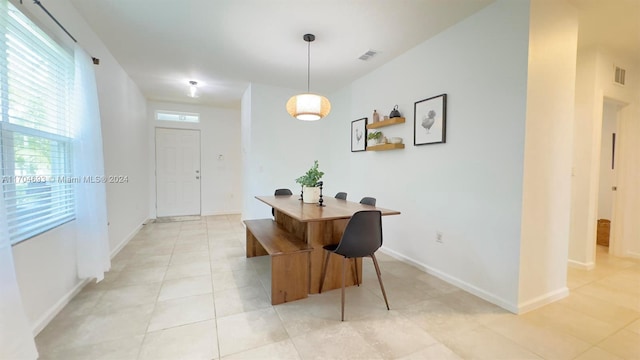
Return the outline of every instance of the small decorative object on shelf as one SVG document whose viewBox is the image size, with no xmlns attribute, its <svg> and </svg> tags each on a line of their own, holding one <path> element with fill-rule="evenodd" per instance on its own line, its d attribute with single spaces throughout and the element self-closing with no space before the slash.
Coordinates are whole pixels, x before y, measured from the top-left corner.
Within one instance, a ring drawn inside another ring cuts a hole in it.
<svg viewBox="0 0 640 360">
<path fill-rule="evenodd" d="M 373 131 L 368 133 L 367 138 L 368 142 L 368 146 L 373 146 L 377 145 L 381 143 L 383 139 L 383 133 L 379 131 Z"/>
<path fill-rule="evenodd" d="M 379 113 L 374 109 L 374 111 L 372 117 L 372 122 L 375 123 L 380 121 Z"/>
<path fill-rule="evenodd" d="M 395 105 L 392 111 L 391 111 L 389 116 L 390 118 L 394 118 L 401 117 L 401 115 L 398 109 L 398 105 Z"/>
<path fill-rule="evenodd" d="M 318 206 L 322 207 L 327 206 L 323 204 L 323 197 L 322 193 L 323 187 L 323 181 L 320 181 L 315 185 L 318 186 L 320 189 L 319 201 Z"/>
</svg>

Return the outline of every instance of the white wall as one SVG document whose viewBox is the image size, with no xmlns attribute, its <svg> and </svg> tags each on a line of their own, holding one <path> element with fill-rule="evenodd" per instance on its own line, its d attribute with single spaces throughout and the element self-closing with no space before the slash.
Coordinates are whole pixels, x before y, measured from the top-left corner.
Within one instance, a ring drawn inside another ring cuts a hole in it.
<svg viewBox="0 0 640 360">
<path fill-rule="evenodd" d="M 566 284 L 566 263 L 570 230 L 572 148 L 577 45 L 578 35 L 578 18 L 576 8 L 563 1 L 532 0 L 530 16 L 528 80 L 527 87 L 527 111 L 526 115 L 522 220 L 520 253 L 519 300 L 519 312 L 527 311 L 568 295 Z"/>
<path fill-rule="evenodd" d="M 640 150 L 639 112 L 640 106 L 640 78 L 638 61 L 602 48 L 578 49 L 576 88 L 576 104 L 574 137 L 571 230 L 569 253 L 569 264 L 584 268 L 592 268 L 595 264 L 595 251 L 598 204 L 603 108 L 604 100 L 613 100 L 623 105 L 620 111 L 620 123 L 617 136 L 617 160 L 621 165 L 616 171 L 618 191 L 614 195 L 614 205 L 610 248 L 617 256 L 640 256 L 640 225 L 637 219 L 640 214 L 640 194 L 637 185 L 640 163 L 634 160 Z M 614 64 L 627 69 L 627 83 L 624 87 L 613 83 L 613 68 Z"/>
<path fill-rule="evenodd" d="M 252 85 L 249 85 L 243 94 L 241 101 L 241 145 L 242 173 L 242 188 L 243 192 L 242 201 L 242 219 L 253 218 L 253 216 L 248 218 L 249 208 L 255 199 L 251 198 L 249 195 L 258 190 L 253 186 L 254 182 L 250 175 L 252 174 L 252 168 L 249 164 L 252 157 L 251 137 L 252 137 L 251 125 L 252 111 L 251 112 L 252 100 Z"/>
<path fill-rule="evenodd" d="M 616 133 L 616 126 L 618 105 L 611 102 L 605 102 L 603 110 L 602 132 L 601 141 L 600 167 L 598 201 L 598 213 L 597 218 L 611 220 L 613 201 L 613 197 L 612 188 L 615 184 L 614 177 L 616 169 L 612 169 L 612 149 L 613 143 L 612 134 Z"/>
<path fill-rule="evenodd" d="M 614 210 L 612 226 L 612 237 L 610 241 L 610 250 L 614 255 L 630 257 L 640 259 L 640 210 L 640 188 L 637 183 L 640 178 L 640 103 L 637 99 L 635 102 L 624 107 L 620 111 L 617 141 L 616 168 L 616 185 L 618 189 L 614 196 Z M 635 98 L 640 100 L 640 94 Z M 636 82 L 640 77 L 635 77 Z"/>
<path fill-rule="evenodd" d="M 589 176 L 593 152 L 592 148 L 596 130 L 594 123 L 595 119 L 602 116 L 602 111 L 595 99 L 602 97 L 601 93 L 597 96 L 596 85 L 597 51 L 579 49 L 577 57 L 576 68 L 574 139 L 572 174 L 572 184 L 571 195 L 572 199 L 569 250 L 568 257 L 570 265 L 587 269 L 593 268 L 595 256 L 595 247 L 588 239 L 595 235 L 595 224 L 587 223 L 590 217 L 591 190 L 592 184 Z"/>
<path fill-rule="evenodd" d="M 520 226 L 528 38 L 528 2 L 499 1 L 404 54 L 328 97 L 332 103 L 332 113 L 326 118 L 310 125 L 290 119 L 284 110 L 284 103 L 294 92 L 253 84 L 251 91 L 251 140 L 245 179 L 252 182 L 245 185 L 244 217 L 266 217 L 270 215 L 268 207 L 260 205 L 252 196 L 271 193 L 276 186 L 295 187 L 293 179 L 302 174 L 316 158 L 325 172 L 327 195 L 346 190 L 350 200 L 358 201 L 362 196 L 376 196 L 379 206 L 402 211 L 401 215 L 384 217 L 384 248 L 391 253 L 513 311 L 517 311 Z M 382 129 L 388 136 L 402 136 L 407 144 L 405 150 L 350 153 L 350 124 L 352 120 L 371 116 L 374 108 L 387 115 L 396 103 L 408 123 Z M 448 93 L 447 144 L 413 147 L 413 102 L 442 93 Z M 436 230 L 444 233 L 444 244 L 435 243 Z"/>
<path fill-rule="evenodd" d="M 407 143 L 405 150 L 352 154 L 349 190 L 377 197 L 379 205 L 402 211 L 402 216 L 385 219 L 385 248 L 427 270 L 506 308 L 515 310 L 517 301 L 523 147 L 526 86 L 528 28 L 528 2 L 499 1 L 415 48 L 354 83 L 352 89 L 351 120 L 372 114 L 373 109 L 385 109 L 387 114 L 396 102 L 409 123 L 383 129 L 389 135 L 403 137 Z M 447 144 L 413 146 L 413 103 L 441 93 L 448 93 L 447 122 Z M 435 242 L 436 231 L 443 234 L 443 245 Z M 350 129 L 346 121 L 342 131 Z"/>
<path fill-rule="evenodd" d="M 83 284 L 77 278 L 76 263 L 75 228 L 74 223 L 70 222 L 14 246 L 13 252 L 17 278 L 26 314 L 34 331 L 34 335 L 41 331 L 80 289 Z"/>
<path fill-rule="evenodd" d="M 149 171 L 149 211 L 152 217 L 156 216 L 155 141 L 155 127 L 191 129 L 201 130 L 201 212 L 202 216 L 235 213 L 240 213 L 242 204 L 240 128 L 240 112 L 236 110 L 193 105 L 150 101 L 148 105 L 149 135 L 149 156 L 150 160 Z M 157 110 L 189 112 L 200 114 L 200 123 L 180 123 L 155 120 L 155 114 Z"/>
<path fill-rule="evenodd" d="M 100 105 L 106 175 L 127 175 L 130 181 L 125 184 L 107 184 L 107 199 L 109 222 L 109 238 L 112 254 L 120 249 L 137 230 L 143 221 L 148 218 L 148 133 L 146 113 L 146 101 L 136 86 L 78 13 L 68 0 L 47 2 L 47 7 L 77 40 L 89 54 L 100 59 L 102 63 L 95 68 Z M 35 332 L 42 329 L 84 284 L 77 279 L 75 264 L 76 252 L 74 223 L 72 222 L 26 241 L 14 247 L 18 280 L 26 312 Z M 63 42 L 71 42 L 38 6 L 26 0 L 23 5 L 17 1 L 11 0 L 14 5 Z"/>
<path fill-rule="evenodd" d="M 298 121 L 286 112 L 285 105 L 288 99 L 298 91 L 253 83 L 244 94 L 242 102 L 242 143 L 244 174 L 243 208 L 242 215 L 243 219 L 263 218 L 271 217 L 271 208 L 253 198 L 257 195 L 272 195 L 276 188 L 290 188 L 295 195 L 301 188 L 295 183 L 295 179 L 304 174 L 313 164 L 314 160 L 319 160 L 320 170 L 327 173 L 323 179 L 326 183 L 326 193 L 337 192 L 331 180 L 341 176 L 332 172 L 329 160 L 331 149 L 337 145 L 331 137 L 325 135 L 330 123 L 337 120 L 334 110 L 324 119 L 314 122 Z M 347 142 L 342 148 L 349 149 Z"/>
</svg>

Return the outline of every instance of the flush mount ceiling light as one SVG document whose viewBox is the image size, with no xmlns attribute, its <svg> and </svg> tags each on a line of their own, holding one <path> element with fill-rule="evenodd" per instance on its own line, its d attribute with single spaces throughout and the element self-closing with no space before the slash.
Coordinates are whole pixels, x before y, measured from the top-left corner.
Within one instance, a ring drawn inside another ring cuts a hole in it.
<svg viewBox="0 0 640 360">
<path fill-rule="evenodd" d="M 190 86 L 189 87 L 189 96 L 193 98 L 196 98 L 197 96 L 197 82 L 192 80 L 193 81 L 189 81 Z"/>
<path fill-rule="evenodd" d="M 310 73 L 310 43 L 315 40 L 315 36 L 312 34 L 306 34 L 302 37 L 308 44 L 308 60 L 307 83 L 307 93 L 296 95 L 289 99 L 286 105 L 287 112 L 293 117 L 299 120 L 308 121 L 314 121 L 322 118 L 329 114 L 331 107 L 329 100 L 325 97 L 320 95 L 309 93 Z"/>
</svg>

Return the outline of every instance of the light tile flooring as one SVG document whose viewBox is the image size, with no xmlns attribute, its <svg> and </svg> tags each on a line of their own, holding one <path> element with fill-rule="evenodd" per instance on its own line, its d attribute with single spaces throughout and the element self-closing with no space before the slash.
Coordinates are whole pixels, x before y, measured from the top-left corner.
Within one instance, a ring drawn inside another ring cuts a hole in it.
<svg viewBox="0 0 640 360">
<path fill-rule="evenodd" d="M 269 298 L 269 257 L 245 259 L 244 232 L 238 216 L 215 216 L 193 221 L 147 225 L 113 260 L 112 269 L 101 283 L 86 286 L 36 338 L 42 359 L 266 359 L 467 359 L 640 359 L 640 262 L 611 257 L 602 249 L 598 249 L 597 268 L 591 271 L 569 269 L 570 297 L 524 315 L 517 316 L 379 252 L 380 264 L 392 311 L 386 311 L 370 260 L 364 260 L 364 284 L 347 290 L 346 321 L 340 322 L 340 290 L 335 290 L 287 304 L 271 306 Z"/>
</svg>

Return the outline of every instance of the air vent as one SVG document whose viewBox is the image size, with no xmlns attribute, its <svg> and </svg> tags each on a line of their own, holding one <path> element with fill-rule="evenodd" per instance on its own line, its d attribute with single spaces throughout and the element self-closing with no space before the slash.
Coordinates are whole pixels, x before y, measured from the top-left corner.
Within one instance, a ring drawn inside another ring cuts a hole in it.
<svg viewBox="0 0 640 360">
<path fill-rule="evenodd" d="M 375 56 L 378 52 L 375 50 L 370 49 L 367 51 L 358 58 L 359 59 L 365 61 L 369 60 L 371 57 Z"/>
<path fill-rule="evenodd" d="M 614 66 L 614 81 L 616 84 L 623 85 L 624 87 L 625 84 L 626 70 L 620 67 L 616 66 Z"/>
</svg>

